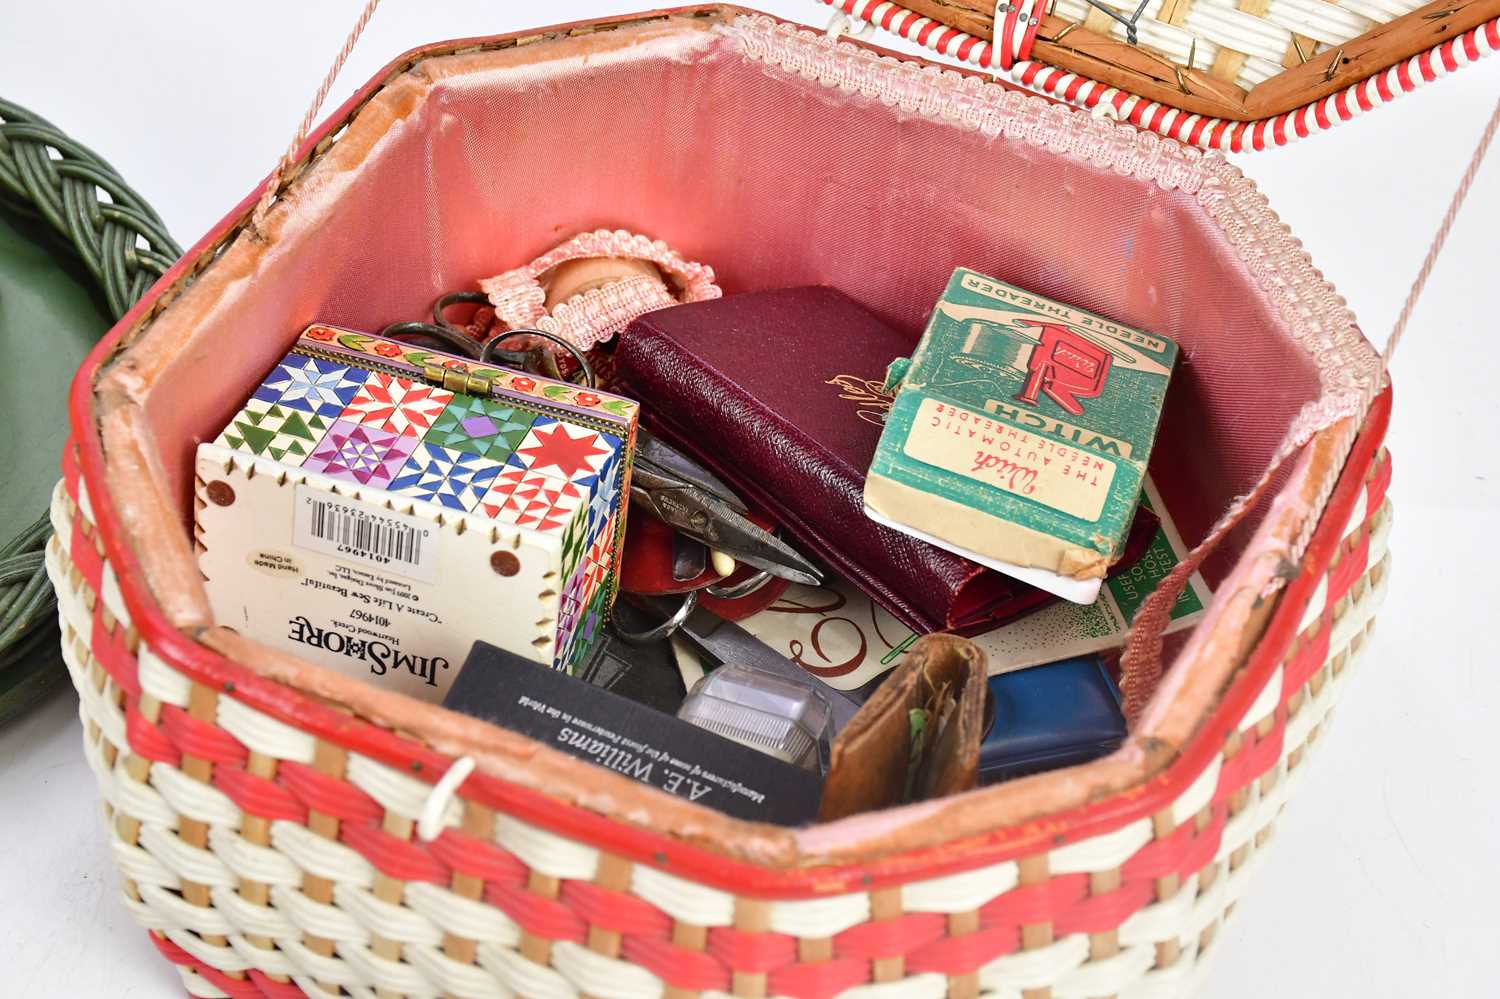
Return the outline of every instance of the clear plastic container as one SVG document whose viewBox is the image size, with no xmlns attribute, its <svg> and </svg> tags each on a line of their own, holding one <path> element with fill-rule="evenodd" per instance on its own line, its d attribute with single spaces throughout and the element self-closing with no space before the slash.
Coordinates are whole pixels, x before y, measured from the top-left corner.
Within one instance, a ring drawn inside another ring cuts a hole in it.
<svg viewBox="0 0 1500 999">
<path fill-rule="evenodd" d="M 815 773 L 826 774 L 832 730 L 831 710 L 828 699 L 818 687 L 818 681 L 809 677 L 805 683 L 744 664 L 725 664 L 705 675 L 692 688 L 677 714 L 679 718 L 736 742 Z"/>
</svg>

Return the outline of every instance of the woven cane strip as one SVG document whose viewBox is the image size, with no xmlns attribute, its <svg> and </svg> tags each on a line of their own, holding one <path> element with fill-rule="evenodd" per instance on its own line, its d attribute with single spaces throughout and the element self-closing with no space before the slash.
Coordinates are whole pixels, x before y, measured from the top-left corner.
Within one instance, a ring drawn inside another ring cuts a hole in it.
<svg viewBox="0 0 1500 999">
<path fill-rule="evenodd" d="M 1200 979 L 1218 927 L 1248 883 L 1281 810 L 1305 772 L 1306 759 L 1362 650 L 1387 578 L 1389 460 L 1383 454 L 1374 464 L 1306 625 L 1222 752 L 1175 802 L 1160 814 L 1040 855 L 886 889 L 798 901 L 752 901 L 607 854 L 471 803 L 455 803 L 430 845 L 411 837 L 427 785 L 358 753 L 343 753 L 224 694 L 212 699 L 134 637 L 128 617 L 99 594 L 111 575 L 82 508 L 60 487 L 51 506 L 57 533 L 45 556 L 58 591 L 65 659 L 79 693 L 87 757 L 105 801 L 127 904 L 196 995 L 271 996 L 331 993 L 573 996 L 762 995 L 1137 997 L 1188 994 Z"/>
<path fill-rule="evenodd" d="M 995 73 L 1013 83 L 1086 110 L 1124 120 L 1143 129 L 1196 146 L 1230 152 L 1256 151 L 1285 145 L 1342 124 L 1500 50 L 1500 18 L 1480 25 L 1360 82 L 1296 110 L 1254 121 L 1234 121 L 1189 113 L 1133 95 L 1096 80 L 1035 61 L 1019 60 L 1007 71 L 990 65 L 990 42 L 946 26 L 886 0 L 817 0 L 861 22 L 866 22 L 937 53 Z M 1190 43 L 1189 34 L 1175 25 L 1156 22 L 1151 47 L 1186 66 Z M 1218 51 L 1212 42 L 1198 42 L 1193 65 L 1204 66 L 1209 53 Z M 1247 56 L 1246 80 L 1265 66 L 1249 64 Z M 1057 0 L 1062 8 L 1082 0 Z"/>
</svg>

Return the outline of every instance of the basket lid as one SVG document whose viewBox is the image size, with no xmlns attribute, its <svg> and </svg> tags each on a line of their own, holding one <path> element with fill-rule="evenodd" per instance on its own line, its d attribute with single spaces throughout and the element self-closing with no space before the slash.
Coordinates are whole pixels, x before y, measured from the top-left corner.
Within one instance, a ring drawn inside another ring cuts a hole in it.
<svg viewBox="0 0 1500 999">
<path fill-rule="evenodd" d="M 835 17 L 870 25 L 1048 96 L 1201 147 L 1237 152 L 1278 146 L 1333 127 L 1500 49 L 1500 0 L 1311 0 L 1091 0 L 817 0 L 835 9 Z"/>
</svg>

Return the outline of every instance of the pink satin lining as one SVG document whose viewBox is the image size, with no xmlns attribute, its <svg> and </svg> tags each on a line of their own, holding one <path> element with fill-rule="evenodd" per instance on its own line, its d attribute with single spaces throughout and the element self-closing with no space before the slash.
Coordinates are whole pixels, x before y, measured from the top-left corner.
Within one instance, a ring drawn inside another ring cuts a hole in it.
<svg viewBox="0 0 1500 999">
<path fill-rule="evenodd" d="M 714 268 L 725 294 L 820 282 L 839 288 L 916 337 L 953 267 L 963 265 L 1177 340 L 1182 347 L 1152 470 L 1189 543 L 1199 538 L 1231 499 L 1255 480 L 1301 404 L 1319 395 L 1319 371 L 1205 205 L 1225 176 L 1249 186 L 1222 163 L 1174 151 L 1161 170 L 1131 172 L 1039 144 L 803 78 L 754 51 L 736 27 L 678 26 L 571 39 L 565 53 L 554 43 L 430 59 L 386 88 L 270 214 L 270 244 L 237 245 L 145 335 L 160 349 L 160 373 L 141 392 L 151 434 L 161 444 L 163 482 L 187 524 L 193 448 L 216 433 L 301 329 L 314 320 L 367 330 L 424 315 L 435 296 L 524 263 L 575 233 L 610 227 L 645 233 Z M 1250 537 L 1250 524 L 1206 566 L 1210 583 L 1222 578 Z M 1001 100 L 1023 124 L 1053 114 L 1012 93 Z M 808 329 L 808 337 L 839 337 L 839 330 Z"/>
</svg>

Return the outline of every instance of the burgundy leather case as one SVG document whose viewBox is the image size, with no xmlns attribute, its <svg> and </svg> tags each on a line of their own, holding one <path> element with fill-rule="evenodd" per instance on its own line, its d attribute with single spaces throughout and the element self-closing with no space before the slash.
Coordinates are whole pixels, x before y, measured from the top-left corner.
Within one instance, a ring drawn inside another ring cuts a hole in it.
<svg viewBox="0 0 1500 999">
<path fill-rule="evenodd" d="M 614 357 L 621 390 L 643 401 L 643 421 L 665 439 L 697 458 L 754 504 L 770 512 L 809 554 L 815 555 L 914 630 L 977 634 L 1051 601 L 1051 596 L 937 547 L 874 523 L 863 514 L 863 486 L 890 401 L 880 390 L 888 363 L 914 349 L 917 338 L 890 327 L 842 293 L 828 287 L 806 287 L 738 295 L 660 310 L 640 317 L 621 335 Z"/>
</svg>

